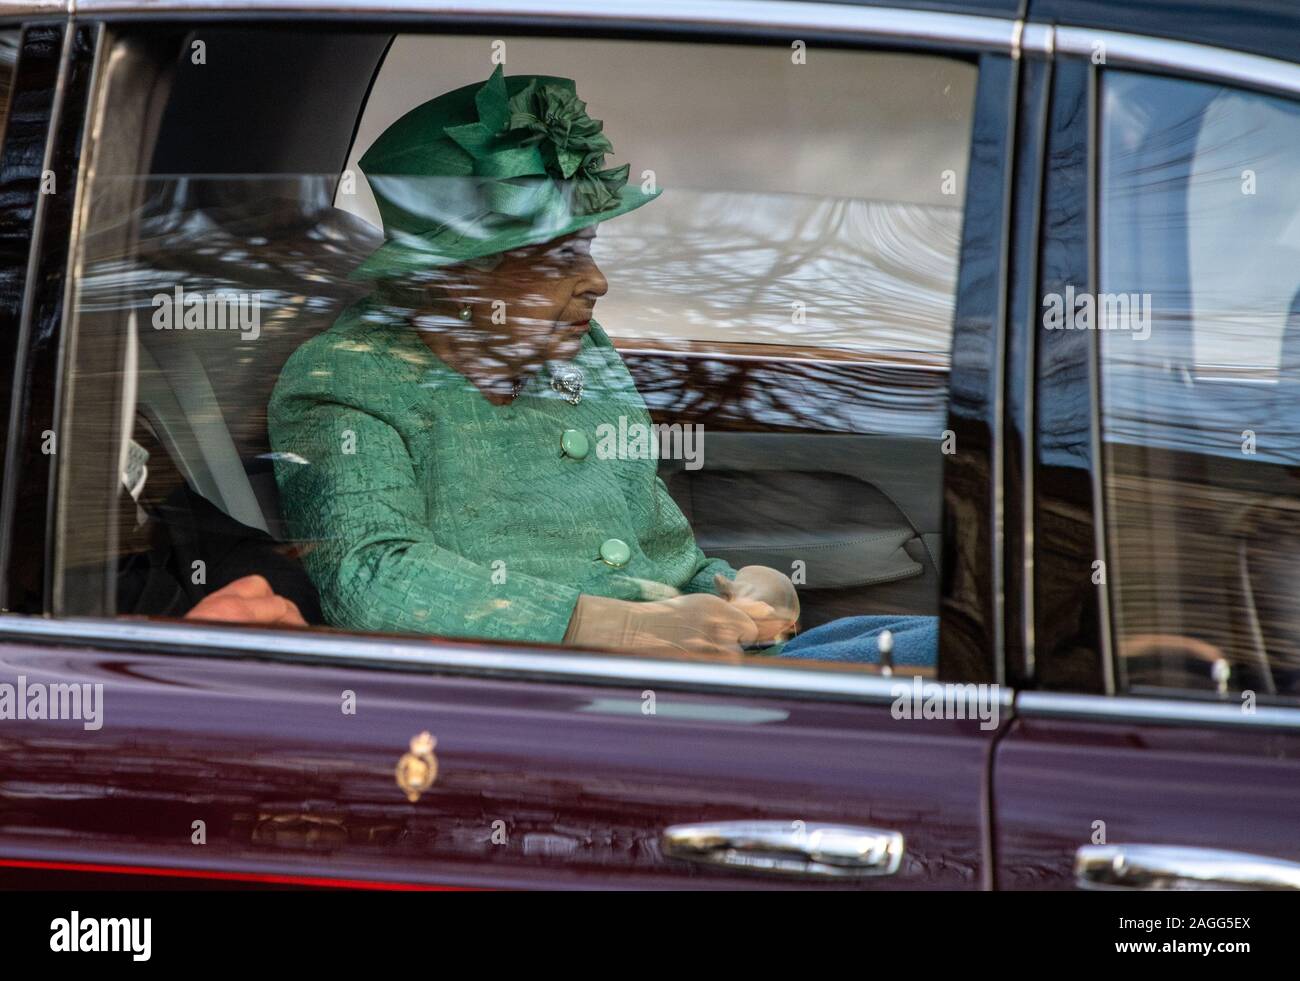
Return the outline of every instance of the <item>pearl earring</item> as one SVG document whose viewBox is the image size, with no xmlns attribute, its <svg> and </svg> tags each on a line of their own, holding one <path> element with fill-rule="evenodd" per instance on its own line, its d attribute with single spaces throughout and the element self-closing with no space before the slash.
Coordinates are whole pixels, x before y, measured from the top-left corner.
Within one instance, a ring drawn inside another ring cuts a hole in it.
<svg viewBox="0 0 1300 981">
<path fill-rule="evenodd" d="M 466 322 L 471 321 L 473 314 L 472 308 L 468 305 L 463 305 L 458 312 L 458 316 L 461 321 Z"/>
</svg>

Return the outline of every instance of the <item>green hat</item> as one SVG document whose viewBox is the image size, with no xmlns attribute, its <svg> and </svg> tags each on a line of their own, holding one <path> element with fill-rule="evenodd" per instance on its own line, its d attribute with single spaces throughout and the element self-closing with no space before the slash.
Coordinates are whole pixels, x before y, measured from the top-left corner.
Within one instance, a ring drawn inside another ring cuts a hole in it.
<svg viewBox="0 0 1300 981">
<path fill-rule="evenodd" d="M 486 82 L 448 92 L 413 109 L 390 126 L 358 161 L 376 197 L 386 240 L 352 275 L 353 280 L 397 277 L 547 241 L 638 208 L 658 195 L 627 187 L 629 165 L 603 170 L 605 155 L 613 149 L 600 121 L 589 117 L 571 79 L 525 75 L 505 77 L 500 64 Z"/>
</svg>

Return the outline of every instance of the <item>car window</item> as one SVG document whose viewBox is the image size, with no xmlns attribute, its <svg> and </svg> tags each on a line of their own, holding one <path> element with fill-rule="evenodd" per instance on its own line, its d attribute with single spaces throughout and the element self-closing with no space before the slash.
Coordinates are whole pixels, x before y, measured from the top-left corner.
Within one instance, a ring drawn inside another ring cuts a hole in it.
<svg viewBox="0 0 1300 981">
<path fill-rule="evenodd" d="M 295 619 L 283 597 L 308 624 L 345 630 L 574 646 L 655 656 L 833 661 L 872 669 L 882 656 L 927 672 L 936 662 L 941 503 L 949 356 L 976 64 L 939 55 L 668 42 L 399 35 L 302 33 L 222 28 L 140 44 L 123 32 L 104 82 L 108 90 L 74 291 L 74 348 L 62 434 L 57 613 Z M 165 99 L 141 81 L 154 72 Z"/>
<path fill-rule="evenodd" d="M 1100 222 L 1101 425 L 1112 564 L 1109 574 L 1122 673 L 1130 687 L 1156 686 L 1300 695 L 1300 626 L 1295 601 L 1300 582 L 1293 537 L 1300 500 L 1297 384 L 1300 365 L 1300 107 L 1286 99 L 1207 84 L 1109 70 L 1103 77 Z"/>
</svg>

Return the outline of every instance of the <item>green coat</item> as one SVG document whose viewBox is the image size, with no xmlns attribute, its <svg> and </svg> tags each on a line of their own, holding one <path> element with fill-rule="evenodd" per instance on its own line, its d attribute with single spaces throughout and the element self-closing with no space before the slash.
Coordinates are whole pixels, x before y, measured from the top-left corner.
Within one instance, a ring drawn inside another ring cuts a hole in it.
<svg viewBox="0 0 1300 981">
<path fill-rule="evenodd" d="M 330 624 L 353 629 L 546 642 L 561 642 L 580 593 L 634 600 L 662 597 L 664 585 L 683 592 L 714 592 L 714 574 L 736 575 L 727 562 L 707 559 L 658 475 L 656 459 L 607 458 L 597 447 L 601 424 L 650 424 L 645 404 L 607 336 L 594 322 L 575 360 L 585 375 L 585 396 L 574 406 L 551 388 L 549 371 L 542 369 L 511 404 L 494 406 L 471 383 L 432 354 L 409 325 L 389 319 L 371 299 L 346 309 L 332 328 L 301 345 L 283 368 L 267 412 L 283 515 L 292 538 L 306 544 L 304 560 Z M 566 429 L 586 435 L 587 454 L 578 459 L 582 439 L 571 436 L 568 456 L 560 445 Z M 618 543 L 626 544 L 627 562 L 612 566 L 600 553 L 620 559 Z"/>
</svg>

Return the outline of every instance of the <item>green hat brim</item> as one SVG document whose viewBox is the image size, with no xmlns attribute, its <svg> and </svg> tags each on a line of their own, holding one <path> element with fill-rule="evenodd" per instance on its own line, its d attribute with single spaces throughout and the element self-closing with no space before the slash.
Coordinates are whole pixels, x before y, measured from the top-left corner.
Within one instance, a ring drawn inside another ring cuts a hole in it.
<svg viewBox="0 0 1300 981">
<path fill-rule="evenodd" d="M 638 188 L 625 186 L 619 191 L 620 203 L 607 210 L 576 216 L 559 228 L 540 229 L 525 227 L 486 239 L 463 237 L 450 248 L 444 241 L 435 247 L 421 236 L 409 235 L 387 241 L 372 253 L 350 274 L 349 279 L 361 281 L 404 277 L 423 271 L 455 264 L 553 240 L 629 212 L 655 199 L 662 191 L 644 192 Z"/>
</svg>

